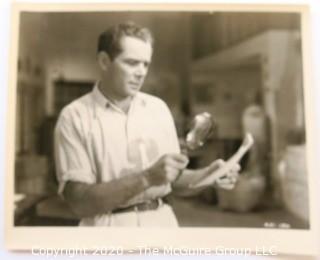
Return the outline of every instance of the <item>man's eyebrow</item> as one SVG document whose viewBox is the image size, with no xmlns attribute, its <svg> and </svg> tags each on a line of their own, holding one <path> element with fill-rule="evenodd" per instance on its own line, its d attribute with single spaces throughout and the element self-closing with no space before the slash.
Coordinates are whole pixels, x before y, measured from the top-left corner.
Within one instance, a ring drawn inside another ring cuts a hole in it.
<svg viewBox="0 0 320 260">
<path fill-rule="evenodd" d="M 149 64 L 152 62 L 149 60 L 147 60 L 135 58 L 126 58 L 123 60 L 127 61 L 140 62 L 146 63 Z"/>
</svg>

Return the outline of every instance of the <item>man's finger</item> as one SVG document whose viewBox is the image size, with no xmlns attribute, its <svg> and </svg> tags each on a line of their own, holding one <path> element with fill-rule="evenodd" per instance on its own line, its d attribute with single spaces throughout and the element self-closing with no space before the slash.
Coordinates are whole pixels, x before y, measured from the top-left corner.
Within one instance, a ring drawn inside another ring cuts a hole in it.
<svg viewBox="0 0 320 260">
<path fill-rule="evenodd" d="M 239 172 L 241 169 L 240 163 L 239 165 L 238 163 L 236 164 L 232 167 L 232 171 L 237 172 Z"/>
<path fill-rule="evenodd" d="M 217 170 L 225 164 L 225 161 L 221 159 L 217 159 L 219 160 L 216 160 L 209 165 L 208 167 L 208 171 L 211 172 L 212 172 Z"/>
<path fill-rule="evenodd" d="M 231 184 L 235 182 L 233 179 L 229 178 L 222 178 L 224 179 L 219 179 L 216 181 L 218 185 Z"/>
<path fill-rule="evenodd" d="M 223 184 L 219 185 L 219 189 L 220 188 L 227 190 L 232 190 L 234 188 L 235 184 Z"/>
<path fill-rule="evenodd" d="M 175 169 L 182 170 L 186 168 L 187 164 L 186 162 L 182 161 L 175 160 L 175 159 L 171 157 L 167 160 L 166 164 L 167 162 L 167 165 Z"/>
<path fill-rule="evenodd" d="M 169 167 L 169 170 L 167 172 L 167 178 L 169 181 L 170 182 L 175 180 L 179 174 L 179 170 L 178 170 L 175 168 Z"/>
<path fill-rule="evenodd" d="M 182 165 L 184 165 L 185 168 L 189 162 L 189 158 L 186 155 L 182 154 L 170 154 L 169 157 L 170 158 L 174 161 Z"/>
<path fill-rule="evenodd" d="M 235 171 L 231 171 L 227 173 L 226 176 L 228 178 L 233 178 L 237 179 L 239 177 L 239 173 Z"/>
</svg>

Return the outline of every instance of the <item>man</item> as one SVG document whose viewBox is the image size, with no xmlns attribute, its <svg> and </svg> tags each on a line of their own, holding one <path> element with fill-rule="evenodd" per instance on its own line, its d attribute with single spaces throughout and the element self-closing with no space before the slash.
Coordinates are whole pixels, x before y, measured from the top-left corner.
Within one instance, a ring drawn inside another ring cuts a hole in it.
<svg viewBox="0 0 320 260">
<path fill-rule="evenodd" d="M 205 176 L 211 174 L 219 167 L 221 161 L 216 161 L 207 167 L 196 171 L 187 170 L 188 158 L 180 152 L 178 140 L 173 120 L 170 111 L 163 101 L 158 98 L 139 92 L 151 62 L 153 47 L 153 40 L 149 31 L 132 23 L 125 23 L 113 27 L 99 36 L 97 58 L 100 71 L 100 79 L 96 84 L 92 92 L 76 100 L 64 108 L 60 115 L 55 132 L 55 148 L 59 191 L 69 203 L 72 209 L 81 219 L 80 225 L 91 226 L 163 226 L 170 227 L 179 226 L 170 206 L 161 199 L 175 189 L 182 191 Z M 238 168 L 234 171 L 226 174 L 227 178 L 220 180 L 220 187 L 233 188 Z"/>
</svg>

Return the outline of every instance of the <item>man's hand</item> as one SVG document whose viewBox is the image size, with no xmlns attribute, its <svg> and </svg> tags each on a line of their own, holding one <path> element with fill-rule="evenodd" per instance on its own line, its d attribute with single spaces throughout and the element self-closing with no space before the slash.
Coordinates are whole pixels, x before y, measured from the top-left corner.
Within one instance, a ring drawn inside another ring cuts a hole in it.
<svg viewBox="0 0 320 260">
<path fill-rule="evenodd" d="M 225 167 L 226 161 L 219 159 L 214 161 L 208 166 L 204 168 L 200 169 L 196 171 L 192 174 L 193 175 L 189 174 L 189 187 L 192 187 L 194 189 L 202 189 L 210 186 L 214 186 L 225 189 L 233 189 L 236 182 L 238 178 L 238 173 L 240 170 L 240 164 L 236 164 L 230 169 L 229 166 L 221 177 L 221 171 Z M 216 174 L 220 171 L 219 175 Z M 229 167 L 229 171 L 227 170 Z M 201 183 L 201 185 L 198 184 Z"/>
<path fill-rule="evenodd" d="M 216 180 L 214 184 L 215 187 L 224 189 L 229 190 L 233 189 L 238 179 L 239 173 L 240 169 L 241 171 L 241 167 L 239 164 L 235 164 L 229 172 L 228 172 L 223 176 L 217 179 Z M 225 161 L 220 159 L 215 161 L 208 167 L 211 169 L 213 169 L 213 171 L 217 170 L 219 168 L 224 166 L 225 162 Z"/>
<path fill-rule="evenodd" d="M 157 186 L 173 182 L 178 176 L 183 169 L 185 169 L 189 161 L 187 157 L 185 155 L 181 154 L 169 154 L 162 156 L 158 161 L 145 171 L 145 176 L 151 187 L 152 186 Z"/>
</svg>

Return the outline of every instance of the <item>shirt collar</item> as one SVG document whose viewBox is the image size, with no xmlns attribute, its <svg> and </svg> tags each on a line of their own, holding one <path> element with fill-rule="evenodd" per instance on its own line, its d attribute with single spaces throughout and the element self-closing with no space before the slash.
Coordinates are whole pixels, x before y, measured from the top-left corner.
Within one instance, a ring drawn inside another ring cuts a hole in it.
<svg viewBox="0 0 320 260">
<path fill-rule="evenodd" d="M 111 106 L 115 106 L 110 100 L 103 95 L 99 89 L 99 82 L 97 82 L 94 86 L 92 93 L 95 100 L 98 104 L 102 106 L 107 108 Z M 137 103 L 142 106 L 146 106 L 147 102 L 145 94 L 138 92 L 134 97 L 132 101 L 132 103 Z"/>
<path fill-rule="evenodd" d="M 96 102 L 100 105 L 104 107 L 107 107 L 111 102 L 103 95 L 99 89 L 99 82 L 97 82 L 94 87 L 92 93 L 93 91 L 93 96 Z"/>
</svg>

